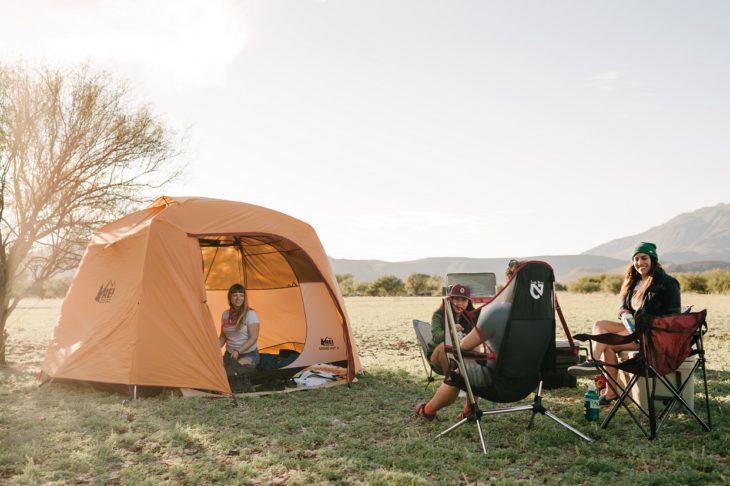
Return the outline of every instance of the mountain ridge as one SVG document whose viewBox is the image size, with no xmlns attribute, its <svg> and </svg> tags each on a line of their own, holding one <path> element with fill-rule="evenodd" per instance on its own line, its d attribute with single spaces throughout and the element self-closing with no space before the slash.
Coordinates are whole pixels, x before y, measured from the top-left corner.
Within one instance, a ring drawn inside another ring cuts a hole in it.
<svg viewBox="0 0 730 486">
<path fill-rule="evenodd" d="M 577 255 L 542 255 L 519 258 L 523 260 L 532 259 L 545 261 L 553 266 L 557 282 L 568 283 L 584 275 L 600 273 L 623 273 L 628 263 L 628 257 L 638 241 L 651 241 L 658 245 L 660 260 L 667 270 L 679 272 L 708 270 L 715 268 L 730 269 L 730 204 L 721 203 L 714 206 L 704 207 L 692 212 L 681 214 L 664 223 L 637 234 L 619 238 L 597 246 Z M 402 279 L 415 272 L 445 276 L 449 273 L 472 272 L 493 272 L 500 279 L 510 258 L 433 257 L 399 262 L 390 262 L 379 260 L 362 260 L 329 258 L 335 274 L 352 274 L 355 279 L 363 281 L 372 281 L 384 275 L 394 275 Z"/>
</svg>

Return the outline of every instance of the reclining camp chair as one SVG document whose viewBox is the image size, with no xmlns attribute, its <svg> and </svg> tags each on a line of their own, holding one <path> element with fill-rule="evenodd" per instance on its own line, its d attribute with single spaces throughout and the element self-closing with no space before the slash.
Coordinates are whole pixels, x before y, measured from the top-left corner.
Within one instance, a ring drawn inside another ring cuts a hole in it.
<svg viewBox="0 0 730 486">
<path fill-rule="evenodd" d="M 413 320 L 413 326 L 420 348 L 420 352 L 425 372 L 428 374 L 426 381 L 426 389 L 430 385 L 433 387 L 435 380 L 434 374 L 443 375 L 444 373 L 439 366 L 435 366 L 428 360 L 428 344 L 432 338 L 432 333 L 431 324 L 427 322 L 418 320 Z"/>
<path fill-rule="evenodd" d="M 712 430 L 703 343 L 703 336 L 707 331 L 706 310 L 698 312 L 691 312 L 661 316 L 638 315 L 636 319 L 635 333 L 623 335 L 609 333 L 597 335 L 577 334 L 574 339 L 594 341 L 611 345 L 623 345 L 638 341 L 639 347 L 635 356 L 614 366 L 599 360 L 594 354 L 590 345 L 591 355 L 607 384 L 617 395 L 617 399 L 600 426 L 605 429 L 620 408 L 624 408 L 634 422 L 649 440 L 653 440 L 677 404 L 695 418 L 706 431 Z M 700 367 L 704 388 L 705 422 L 682 396 L 689 383 L 694 384 L 694 373 Z M 676 372 L 689 356 L 698 356 L 691 370 L 683 376 Z M 626 385 L 612 377 L 607 370 L 610 366 L 629 374 Z M 635 387 L 639 392 L 642 386 L 645 391 L 646 403 L 642 403 L 639 393 L 633 393 Z M 658 395 L 659 384 L 665 389 Z M 631 411 L 635 406 L 637 413 Z"/>
<path fill-rule="evenodd" d="M 588 442 L 592 440 L 557 417 L 545 408 L 542 402 L 542 370 L 554 368 L 555 334 L 555 298 L 553 290 L 554 277 L 552 268 L 543 261 L 528 261 L 521 265 L 510 280 L 491 302 L 482 308 L 478 323 L 490 315 L 497 318 L 494 312 L 501 305 L 504 327 L 504 334 L 499 348 L 490 353 L 478 353 L 461 350 L 456 335 L 453 314 L 450 306 L 446 305 L 446 321 L 449 332 L 445 333 L 447 352 L 453 353 L 455 369 L 450 370 L 449 377 L 452 384 L 466 391 L 471 411 L 462 419 L 438 435 L 439 438 L 468 422 L 476 422 L 482 449 L 486 455 L 487 449 L 481 422 L 482 416 L 523 411 L 532 412 L 527 428 L 531 428 L 536 414 L 541 413 Z M 492 402 L 509 403 L 524 399 L 535 390 L 533 404 L 481 410 L 476 401 L 477 396 Z"/>
</svg>

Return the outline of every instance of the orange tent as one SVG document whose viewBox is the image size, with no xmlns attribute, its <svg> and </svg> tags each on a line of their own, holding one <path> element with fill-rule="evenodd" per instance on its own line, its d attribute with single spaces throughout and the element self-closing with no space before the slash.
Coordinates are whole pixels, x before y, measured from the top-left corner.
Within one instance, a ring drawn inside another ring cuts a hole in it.
<svg viewBox="0 0 730 486">
<path fill-rule="evenodd" d="M 147 208 L 108 224 L 93 235 L 65 299 L 42 369 L 50 378 L 130 385 L 193 388 L 230 393 L 217 338 L 220 328 L 220 316 L 227 307 L 227 288 L 237 282 L 245 285 L 250 302 L 262 321 L 258 345 L 261 353 L 275 354 L 283 348 L 300 354 L 287 368 L 301 368 L 317 363 L 347 363 L 349 381 L 361 368 L 341 293 L 323 247 L 311 226 L 287 215 L 255 205 L 207 198 L 174 198 L 162 196 Z"/>
</svg>

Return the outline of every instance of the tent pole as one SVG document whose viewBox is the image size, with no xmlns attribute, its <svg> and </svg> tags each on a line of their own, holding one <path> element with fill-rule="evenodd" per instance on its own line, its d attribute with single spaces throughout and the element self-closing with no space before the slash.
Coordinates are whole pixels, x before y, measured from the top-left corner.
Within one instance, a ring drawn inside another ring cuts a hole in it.
<svg viewBox="0 0 730 486">
<path fill-rule="evenodd" d="M 134 385 L 133 388 L 133 400 L 137 400 L 137 385 Z"/>
</svg>

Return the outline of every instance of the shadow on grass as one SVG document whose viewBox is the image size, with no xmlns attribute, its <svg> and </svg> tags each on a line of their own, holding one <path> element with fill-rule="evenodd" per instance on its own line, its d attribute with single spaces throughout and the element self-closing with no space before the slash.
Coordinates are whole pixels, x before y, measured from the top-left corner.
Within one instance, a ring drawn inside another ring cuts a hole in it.
<svg viewBox="0 0 730 486">
<path fill-rule="evenodd" d="M 261 397 L 244 397 L 236 408 L 229 399 L 195 399 L 166 396 L 127 402 L 126 397 L 66 384 L 54 384 L 41 388 L 31 387 L 15 374 L 13 389 L 2 387 L 0 429 L 0 481 L 23 483 L 93 480 L 108 483 L 178 482 L 202 484 L 217 482 L 298 484 L 352 482 L 399 484 L 514 481 L 581 484 L 622 479 L 638 484 L 721 482 L 728 477 L 729 430 L 725 418 L 729 412 L 730 372 L 709 372 L 714 431 L 706 433 L 687 415 L 677 414 L 655 441 L 649 443 L 624 414 L 617 415 L 607 431 L 583 420 L 582 388 L 547 390 L 544 399 L 549 410 L 597 441 L 589 445 L 544 417 L 536 417 L 533 430 L 526 430 L 529 413 L 484 417 L 483 422 L 490 454 L 482 455 L 474 425 L 469 424 L 436 441 L 436 434 L 451 424 L 463 405 L 459 402 L 441 412 L 442 420 L 430 424 L 414 417 L 415 403 L 430 398 L 431 390 L 424 391 L 422 379 L 402 372 L 373 370 L 351 386 Z"/>
</svg>

